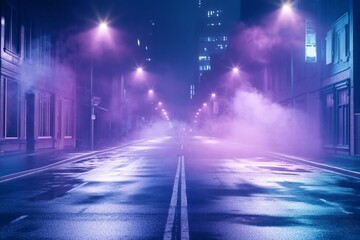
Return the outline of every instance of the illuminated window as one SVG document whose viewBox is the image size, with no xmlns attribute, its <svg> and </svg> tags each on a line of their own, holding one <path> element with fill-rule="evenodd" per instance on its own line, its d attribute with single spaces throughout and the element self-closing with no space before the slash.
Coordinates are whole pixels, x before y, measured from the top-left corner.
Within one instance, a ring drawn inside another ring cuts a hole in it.
<svg viewBox="0 0 360 240">
<path fill-rule="evenodd" d="M 194 99 L 193 98 L 195 94 L 195 85 L 190 85 L 190 99 Z"/>
<path fill-rule="evenodd" d="M 140 46 L 140 39 L 137 39 L 137 45 Z"/>
<path fill-rule="evenodd" d="M 216 17 L 220 17 L 220 16 L 222 12 L 221 10 L 215 10 L 217 11 L 212 10 L 207 12 L 207 17 L 209 18 Z"/>
<path fill-rule="evenodd" d="M 307 18 L 306 21 L 306 26 L 305 45 L 305 61 L 308 62 L 316 62 L 317 60 L 316 40 L 316 32 L 314 20 L 313 22 L 311 18 Z"/>
</svg>

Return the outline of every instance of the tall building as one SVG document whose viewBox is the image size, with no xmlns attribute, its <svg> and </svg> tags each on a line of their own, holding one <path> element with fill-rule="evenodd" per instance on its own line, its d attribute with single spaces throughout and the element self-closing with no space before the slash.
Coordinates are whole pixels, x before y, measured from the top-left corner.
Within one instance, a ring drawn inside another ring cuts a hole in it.
<svg viewBox="0 0 360 240">
<path fill-rule="evenodd" d="M 223 59 L 227 50 L 229 35 L 232 29 L 239 20 L 240 18 L 240 14 L 241 0 L 229 0 L 225 1 L 217 0 L 198 0 L 198 34 L 199 38 L 198 53 L 198 83 L 190 86 L 190 98 L 193 98 L 197 87 L 202 88 L 206 83 L 206 77 L 205 75 L 211 71 L 215 62 L 219 59 Z"/>
</svg>

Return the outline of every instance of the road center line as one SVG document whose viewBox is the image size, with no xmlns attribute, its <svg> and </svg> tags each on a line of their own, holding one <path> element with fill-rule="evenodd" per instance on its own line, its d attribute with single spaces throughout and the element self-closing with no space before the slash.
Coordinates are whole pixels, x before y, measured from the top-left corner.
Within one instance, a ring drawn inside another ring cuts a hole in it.
<svg viewBox="0 0 360 240">
<path fill-rule="evenodd" d="M 175 228 L 174 224 L 181 224 L 180 229 L 180 237 L 183 240 L 189 240 L 189 233 L 188 218 L 187 203 L 186 186 L 185 173 L 184 156 L 180 156 L 178 162 L 178 163 L 173 189 L 168 215 L 163 238 L 165 240 L 169 240 L 174 239 L 173 234 L 179 234 L 179 233 L 174 233 L 173 229 Z M 179 215 L 176 216 L 176 209 L 180 210 L 180 219 L 178 219 Z M 180 189 L 180 197 L 178 192 Z M 180 221 L 176 221 L 175 217 Z M 179 236 L 175 236 L 176 240 Z M 177 205 L 180 204 L 180 206 Z"/>
<path fill-rule="evenodd" d="M 184 240 L 188 240 L 189 238 L 189 231 L 188 220 L 187 201 L 186 188 L 185 173 L 184 160 L 184 156 L 182 156 L 181 159 L 182 166 L 181 175 L 181 239 Z"/>
<path fill-rule="evenodd" d="M 176 174 L 174 182 L 171 200 L 169 209 L 168 214 L 167 220 L 165 228 L 163 240 L 168 239 L 171 240 L 172 238 L 172 229 L 174 224 L 175 216 L 176 206 L 178 195 L 178 190 L 180 175 L 180 169 L 181 157 L 179 157 Z"/>
</svg>

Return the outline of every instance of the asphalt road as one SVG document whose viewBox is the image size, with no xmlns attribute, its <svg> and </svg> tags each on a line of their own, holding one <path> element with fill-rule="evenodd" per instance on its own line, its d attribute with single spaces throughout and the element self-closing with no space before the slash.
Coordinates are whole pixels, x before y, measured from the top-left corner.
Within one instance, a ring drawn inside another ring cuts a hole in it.
<svg viewBox="0 0 360 240">
<path fill-rule="evenodd" d="M 117 148 L 89 156 L 29 175 L 0 183 L 0 239 L 307 239 L 360 239 L 360 183 L 358 179 L 331 172 L 312 166 L 289 161 L 241 146 L 227 142 L 205 137 L 169 137 L 155 139 L 121 148 Z"/>
</svg>

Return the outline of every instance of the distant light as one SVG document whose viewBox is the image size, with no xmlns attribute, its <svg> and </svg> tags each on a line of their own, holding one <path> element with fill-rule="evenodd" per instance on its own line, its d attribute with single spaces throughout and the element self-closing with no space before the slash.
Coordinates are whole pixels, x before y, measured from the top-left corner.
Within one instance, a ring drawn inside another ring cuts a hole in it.
<svg viewBox="0 0 360 240">
<path fill-rule="evenodd" d="M 237 73 L 235 74 L 239 73 L 239 68 L 237 67 L 233 67 L 233 71 L 232 69 L 233 73 Z"/>
<path fill-rule="evenodd" d="M 141 39 L 137 39 L 137 45 L 140 46 L 141 45 L 140 40 Z"/>
<path fill-rule="evenodd" d="M 1 19 L 1 25 L 4 26 L 5 24 L 5 18 L 3 16 Z"/>
<path fill-rule="evenodd" d="M 207 105 L 207 103 L 203 103 L 203 106 L 206 107 Z"/>
<path fill-rule="evenodd" d="M 158 105 L 161 106 L 162 104 L 162 102 L 159 102 Z"/>
<path fill-rule="evenodd" d="M 215 98 L 216 96 L 215 92 L 214 94 L 213 92 L 211 95 L 212 98 Z"/>
<path fill-rule="evenodd" d="M 292 7 L 290 3 L 284 3 L 282 6 L 282 11 L 287 14 L 291 13 L 292 11 Z"/>
<path fill-rule="evenodd" d="M 153 89 L 149 89 L 148 92 L 149 94 L 153 94 L 154 92 L 154 90 Z"/>
</svg>

